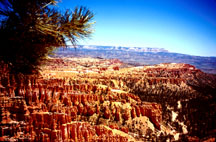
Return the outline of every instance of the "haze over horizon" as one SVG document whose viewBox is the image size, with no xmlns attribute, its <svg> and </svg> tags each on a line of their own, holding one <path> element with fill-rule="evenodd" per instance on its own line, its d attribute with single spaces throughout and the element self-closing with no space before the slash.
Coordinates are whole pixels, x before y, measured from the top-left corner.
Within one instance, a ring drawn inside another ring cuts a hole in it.
<svg viewBox="0 0 216 142">
<path fill-rule="evenodd" d="M 85 6 L 95 13 L 94 21 L 96 21 L 94 27 L 95 31 L 91 38 L 80 41 L 79 44 L 86 45 L 122 46 L 129 47 L 150 47 L 163 48 L 171 52 L 202 56 L 216 56 L 216 0 L 163 0 L 164 1 L 158 0 L 75 0 L 71 1 L 67 0 L 63 0 L 58 4 L 59 8 L 63 10 L 68 8 L 72 9 L 77 6 Z"/>
</svg>

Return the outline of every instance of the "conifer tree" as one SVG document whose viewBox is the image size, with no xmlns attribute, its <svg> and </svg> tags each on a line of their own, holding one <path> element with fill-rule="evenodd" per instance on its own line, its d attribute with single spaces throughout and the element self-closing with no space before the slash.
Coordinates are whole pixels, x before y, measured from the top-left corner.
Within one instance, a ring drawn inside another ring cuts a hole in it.
<svg viewBox="0 0 216 142">
<path fill-rule="evenodd" d="M 13 71 L 16 72 L 27 73 L 31 73 L 37 71 L 42 62 L 41 61 L 56 48 L 64 46 L 65 48 L 67 40 L 71 41 L 72 45 L 76 45 L 78 39 L 83 38 L 89 37 L 92 32 L 92 25 L 93 13 L 87 9 L 83 7 L 78 7 L 73 10 L 75 11 L 67 10 L 63 13 L 56 8 L 58 1 L 54 0 L 0 0 L 0 38 L 1 40 L 0 59 L 7 63 L 11 65 Z"/>
</svg>

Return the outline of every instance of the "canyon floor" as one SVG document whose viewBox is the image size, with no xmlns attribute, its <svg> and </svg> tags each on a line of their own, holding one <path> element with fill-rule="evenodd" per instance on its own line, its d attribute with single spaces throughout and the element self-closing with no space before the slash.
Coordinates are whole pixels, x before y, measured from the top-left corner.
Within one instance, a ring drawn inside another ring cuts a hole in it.
<svg viewBox="0 0 216 142">
<path fill-rule="evenodd" d="M 215 141 L 216 137 L 216 123 L 215 113 L 216 105 L 215 101 L 216 91 L 216 75 L 205 73 L 191 65 L 180 63 L 167 63 L 150 66 L 139 66 L 135 67 L 124 63 L 117 59 L 85 58 L 68 58 L 70 57 L 54 58 L 49 57 L 42 67 L 39 75 L 35 75 L 25 76 L 21 74 L 9 74 L 9 67 L 5 64 L 1 63 L 0 88 L 0 104 L 1 108 L 0 125 L 0 141 L 37 141 L 52 142 L 56 141 L 75 142 L 81 141 L 86 142 L 96 141 L 101 142 L 154 141 Z"/>
</svg>

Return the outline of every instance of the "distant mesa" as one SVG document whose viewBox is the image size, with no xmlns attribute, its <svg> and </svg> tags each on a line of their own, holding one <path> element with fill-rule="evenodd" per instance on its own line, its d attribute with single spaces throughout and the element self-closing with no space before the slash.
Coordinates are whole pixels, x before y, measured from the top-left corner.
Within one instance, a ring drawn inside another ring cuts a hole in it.
<svg viewBox="0 0 216 142">
<path fill-rule="evenodd" d="M 78 48 L 81 49 L 96 50 L 116 50 L 127 51 L 142 52 L 167 52 L 169 51 L 163 48 L 159 48 L 145 47 L 131 47 L 115 46 L 104 46 L 88 45 L 79 45 Z"/>
<path fill-rule="evenodd" d="M 184 63 L 193 65 L 197 68 L 198 68 L 207 73 L 209 73 L 216 74 L 216 57 L 210 57 L 194 56 L 185 54 L 175 53 L 170 52 L 167 50 L 163 48 L 140 47 L 133 47 L 111 46 L 107 46 L 85 45 L 78 45 L 75 51 L 74 46 L 69 46 L 69 48 L 65 49 L 66 48 L 61 48 L 56 51 L 56 57 L 89 57 L 105 59 L 118 59 L 125 63 L 136 66 L 149 65 L 153 65 L 163 63 Z"/>
</svg>

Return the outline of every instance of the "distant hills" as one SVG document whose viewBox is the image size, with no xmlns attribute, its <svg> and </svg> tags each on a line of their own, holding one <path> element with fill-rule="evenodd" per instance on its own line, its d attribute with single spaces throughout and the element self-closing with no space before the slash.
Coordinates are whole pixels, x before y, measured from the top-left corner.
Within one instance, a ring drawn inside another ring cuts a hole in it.
<svg viewBox="0 0 216 142">
<path fill-rule="evenodd" d="M 166 50 L 163 48 L 159 48 L 143 47 L 129 47 L 113 46 L 99 46 L 89 45 L 91 46 L 87 45 L 82 45 L 84 46 L 78 46 L 79 49 L 83 49 L 96 50 L 105 50 L 112 51 L 110 50 L 114 51 L 112 50 L 117 51 L 115 50 L 120 51 L 126 51 L 141 52 L 168 52 L 168 50 Z"/>
<path fill-rule="evenodd" d="M 67 57 L 89 57 L 100 58 L 111 59 L 115 58 L 120 60 L 131 65 L 137 66 L 146 65 L 152 65 L 162 63 L 185 63 L 193 65 L 205 72 L 208 73 L 216 74 L 216 57 L 209 57 L 195 56 L 184 54 L 168 52 L 169 51 L 162 48 L 138 47 L 123 47 L 117 46 L 119 47 L 113 46 L 91 46 L 81 45 L 76 48 L 71 47 L 67 48 L 60 48 L 56 51 L 56 55 L 54 56 Z"/>
</svg>

